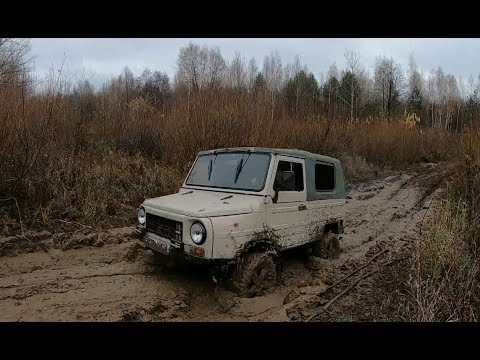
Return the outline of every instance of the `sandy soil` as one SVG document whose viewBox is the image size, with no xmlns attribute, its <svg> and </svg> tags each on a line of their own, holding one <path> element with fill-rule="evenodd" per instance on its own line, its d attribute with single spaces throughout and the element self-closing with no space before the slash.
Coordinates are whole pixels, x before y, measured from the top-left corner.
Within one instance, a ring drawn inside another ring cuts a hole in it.
<svg viewBox="0 0 480 360">
<path fill-rule="evenodd" d="M 378 302 L 372 304 L 378 279 L 382 269 L 402 260 L 402 249 L 417 238 L 426 213 L 435 198 L 440 166 L 431 164 L 416 172 L 391 174 L 378 179 L 349 186 L 347 202 L 345 206 L 345 232 L 340 241 L 342 253 L 337 260 L 323 260 L 312 257 L 306 259 L 295 251 L 284 254 L 285 269 L 282 284 L 267 295 L 251 298 L 240 298 L 214 283 L 205 267 L 189 265 L 173 265 L 160 261 L 132 235 L 132 228 L 115 229 L 104 232 L 89 232 L 86 227 L 74 234 L 26 234 L 28 239 L 10 237 L 0 239 L 0 321 L 301 321 L 384 320 L 385 316 L 378 315 Z M 388 302 L 388 295 L 382 301 Z"/>
</svg>

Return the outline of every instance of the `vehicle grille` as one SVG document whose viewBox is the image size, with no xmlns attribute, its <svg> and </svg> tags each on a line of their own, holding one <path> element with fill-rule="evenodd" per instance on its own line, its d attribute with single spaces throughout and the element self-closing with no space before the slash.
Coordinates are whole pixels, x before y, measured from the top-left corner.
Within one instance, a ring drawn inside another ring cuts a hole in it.
<svg viewBox="0 0 480 360">
<path fill-rule="evenodd" d="M 151 232 L 165 238 L 181 242 L 182 240 L 182 222 L 180 222 L 162 217 L 147 213 L 146 216 L 146 231 Z"/>
</svg>

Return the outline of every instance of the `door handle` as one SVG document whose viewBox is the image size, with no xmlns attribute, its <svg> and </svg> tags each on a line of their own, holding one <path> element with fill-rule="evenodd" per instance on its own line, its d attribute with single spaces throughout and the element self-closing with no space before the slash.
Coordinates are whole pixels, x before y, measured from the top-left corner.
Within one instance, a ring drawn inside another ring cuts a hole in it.
<svg viewBox="0 0 480 360">
<path fill-rule="evenodd" d="M 306 208 L 307 208 L 305 204 L 302 204 L 298 206 L 298 209 L 299 211 L 306 210 Z"/>
</svg>

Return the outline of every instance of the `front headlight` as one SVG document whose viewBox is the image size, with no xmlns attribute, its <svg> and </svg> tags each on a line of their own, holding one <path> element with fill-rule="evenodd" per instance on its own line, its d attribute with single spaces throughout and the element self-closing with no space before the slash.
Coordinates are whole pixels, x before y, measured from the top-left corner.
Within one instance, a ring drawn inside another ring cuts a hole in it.
<svg viewBox="0 0 480 360">
<path fill-rule="evenodd" d="M 146 213 L 144 208 L 142 206 L 138 211 L 138 220 L 141 225 L 144 225 L 146 220 Z"/>
<path fill-rule="evenodd" d="M 204 226 L 200 222 L 196 222 L 192 224 L 190 231 L 191 238 L 194 243 L 198 245 L 200 245 L 204 243 L 206 239 L 206 230 Z"/>
</svg>

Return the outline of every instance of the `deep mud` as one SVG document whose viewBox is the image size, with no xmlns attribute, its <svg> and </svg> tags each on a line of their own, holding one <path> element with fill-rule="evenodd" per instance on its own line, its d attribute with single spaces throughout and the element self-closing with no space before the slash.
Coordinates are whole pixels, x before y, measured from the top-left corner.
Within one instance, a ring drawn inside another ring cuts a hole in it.
<svg viewBox="0 0 480 360">
<path fill-rule="evenodd" d="M 442 171 L 438 165 L 431 164 L 412 173 L 395 173 L 367 182 L 350 185 L 345 210 L 345 232 L 340 239 L 341 254 L 337 259 L 327 260 L 314 257 L 305 258 L 296 251 L 291 251 L 283 255 L 285 267 L 282 282 L 275 290 L 265 295 L 249 298 L 241 298 L 214 283 L 206 267 L 196 265 L 174 264 L 160 260 L 132 235 L 133 228 L 116 229 L 99 233 L 88 233 L 85 229 L 74 234 L 53 234 L 45 233 L 0 239 L 0 321 L 321 321 L 344 320 L 388 320 L 388 316 L 379 312 L 379 304 L 388 306 L 389 295 L 377 291 L 383 270 L 404 260 L 413 241 L 418 238 L 431 202 L 435 200 Z"/>
</svg>

